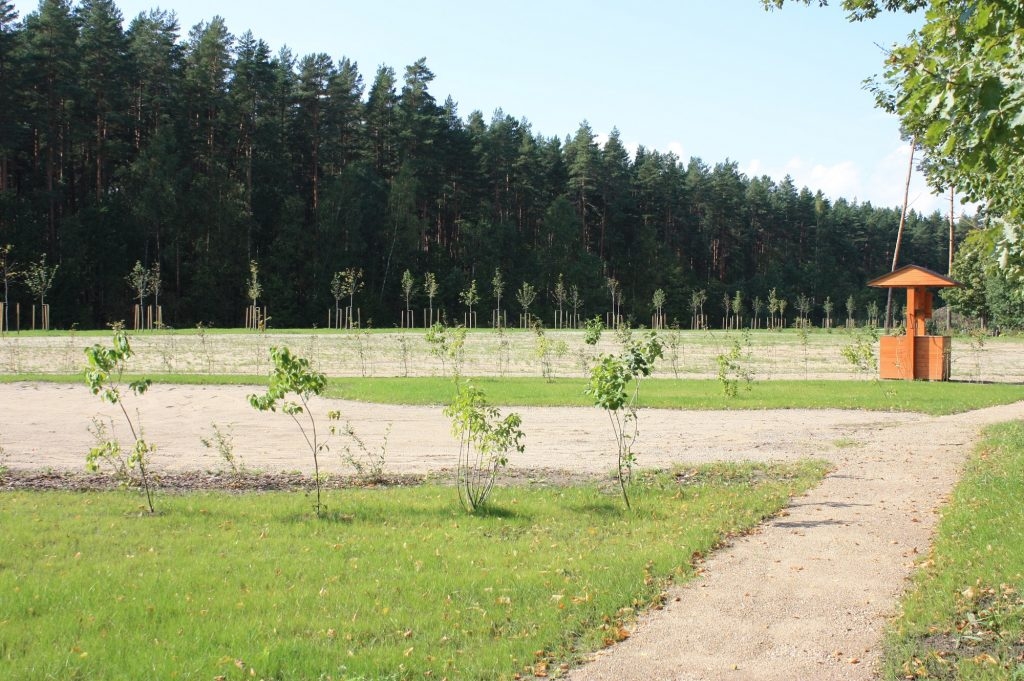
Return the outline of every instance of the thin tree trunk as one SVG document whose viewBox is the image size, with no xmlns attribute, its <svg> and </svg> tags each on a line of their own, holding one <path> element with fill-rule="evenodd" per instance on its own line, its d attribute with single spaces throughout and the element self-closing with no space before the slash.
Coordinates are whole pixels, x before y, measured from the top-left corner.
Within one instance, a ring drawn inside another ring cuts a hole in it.
<svg viewBox="0 0 1024 681">
<path fill-rule="evenodd" d="M 916 148 L 916 134 L 911 140 L 911 149 L 905 186 L 903 206 L 897 234 L 897 238 L 892 261 L 891 271 L 895 271 L 898 261 L 908 209 L 910 183 L 912 178 L 913 164 L 914 156 Z M 888 329 L 892 326 L 892 288 L 888 288 L 888 292 L 885 321 L 885 328 Z"/>
<path fill-rule="evenodd" d="M 947 273 L 951 278 L 953 265 L 954 251 L 955 219 L 954 212 L 955 188 L 951 185 L 950 187 L 949 230 L 948 253 L 948 268 Z M 947 302 L 946 307 L 946 326 L 947 332 L 951 327 L 951 307 Z"/>
<path fill-rule="evenodd" d="M 105 123 L 100 112 L 96 114 L 96 148 L 95 171 L 95 189 L 97 202 L 102 201 L 103 189 L 103 145 L 105 137 Z"/>
<path fill-rule="evenodd" d="M 948 269 L 947 274 L 952 276 L 952 271 L 954 255 L 954 241 L 955 227 L 954 206 L 955 190 L 951 185 L 950 190 L 949 228 L 948 253 Z"/>
</svg>

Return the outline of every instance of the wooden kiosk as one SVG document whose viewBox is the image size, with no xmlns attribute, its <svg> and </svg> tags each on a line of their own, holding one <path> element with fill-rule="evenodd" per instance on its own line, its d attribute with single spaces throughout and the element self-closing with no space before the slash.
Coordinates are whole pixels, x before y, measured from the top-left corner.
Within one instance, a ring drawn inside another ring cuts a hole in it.
<svg viewBox="0 0 1024 681">
<path fill-rule="evenodd" d="M 950 336 L 926 336 L 925 323 L 932 315 L 932 289 L 961 286 L 958 282 L 928 269 L 914 265 L 908 265 L 868 282 L 868 286 L 879 288 L 905 288 L 907 292 L 906 319 L 906 336 L 885 336 L 880 339 L 880 356 L 879 361 L 880 379 L 913 379 L 946 381 L 950 376 Z"/>
</svg>

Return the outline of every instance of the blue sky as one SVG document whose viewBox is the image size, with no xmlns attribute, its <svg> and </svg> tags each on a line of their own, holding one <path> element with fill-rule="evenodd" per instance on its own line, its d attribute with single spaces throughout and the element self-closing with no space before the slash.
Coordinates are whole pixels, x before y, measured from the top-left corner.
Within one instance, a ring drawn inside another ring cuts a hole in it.
<svg viewBox="0 0 1024 681">
<path fill-rule="evenodd" d="M 920 16 L 888 15 L 869 22 L 849 23 L 840 8 L 790 5 L 781 11 L 764 12 L 758 0 L 633 0 L 629 3 L 594 0 L 493 2 L 393 0 L 389 2 L 308 0 L 269 3 L 261 0 L 162 0 L 161 8 L 176 11 L 185 37 L 190 27 L 219 13 L 236 36 L 250 29 L 276 51 L 285 44 L 298 56 L 316 52 L 353 59 L 369 84 L 379 64 L 390 65 L 401 78 L 405 66 L 424 56 L 436 77 L 430 90 L 439 102 L 452 94 L 463 117 L 479 108 L 487 119 L 498 106 L 516 118 L 527 118 L 537 133 L 565 138 L 585 119 L 602 138 L 615 126 L 628 146 L 642 145 L 715 164 L 730 158 L 748 175 L 792 176 L 797 185 L 882 206 L 900 206 L 909 148 L 900 138 L 897 119 L 878 111 L 861 81 L 883 69 L 884 48 L 901 40 L 922 21 Z M 948 210 L 948 198 L 933 197 L 919 176 L 910 189 L 911 206 L 918 211 Z M 119 0 L 126 26 L 138 13 L 158 5 L 146 0 Z M 37 2 L 14 2 L 22 16 L 37 8 Z"/>
</svg>

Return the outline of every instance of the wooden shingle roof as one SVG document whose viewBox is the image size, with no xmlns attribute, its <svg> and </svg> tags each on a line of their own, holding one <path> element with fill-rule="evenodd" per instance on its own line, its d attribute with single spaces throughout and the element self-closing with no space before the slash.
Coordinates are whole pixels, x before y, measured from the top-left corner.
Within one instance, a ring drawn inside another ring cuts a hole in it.
<svg viewBox="0 0 1024 681">
<path fill-rule="evenodd" d="M 914 265 L 907 265 L 897 269 L 892 272 L 868 282 L 867 286 L 882 288 L 903 288 L 924 287 L 941 288 L 962 286 L 962 284 L 943 275 L 926 268 Z"/>
</svg>

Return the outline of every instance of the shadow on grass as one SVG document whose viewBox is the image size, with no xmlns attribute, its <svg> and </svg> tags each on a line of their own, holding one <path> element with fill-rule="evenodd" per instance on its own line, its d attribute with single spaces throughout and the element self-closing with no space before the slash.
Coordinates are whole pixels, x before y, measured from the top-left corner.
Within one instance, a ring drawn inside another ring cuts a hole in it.
<svg viewBox="0 0 1024 681">
<path fill-rule="evenodd" d="M 481 518 L 518 519 L 525 520 L 529 520 L 529 517 L 518 510 L 489 503 L 478 508 L 470 514 L 472 517 Z"/>
<path fill-rule="evenodd" d="M 567 507 L 567 510 L 581 514 L 588 515 L 593 515 L 602 517 L 621 516 L 625 513 L 625 507 L 620 499 L 613 500 L 610 499 L 606 500 L 595 500 L 571 505 Z M 634 500 L 634 505 L 636 504 L 636 500 Z"/>
<path fill-rule="evenodd" d="M 295 524 L 303 524 L 314 522 L 333 524 L 351 524 L 357 520 L 356 516 L 348 509 L 335 509 L 323 506 L 319 517 L 313 508 L 307 508 L 295 509 L 274 518 L 275 522 Z"/>
</svg>

